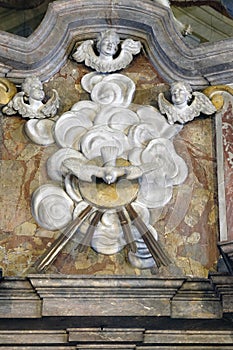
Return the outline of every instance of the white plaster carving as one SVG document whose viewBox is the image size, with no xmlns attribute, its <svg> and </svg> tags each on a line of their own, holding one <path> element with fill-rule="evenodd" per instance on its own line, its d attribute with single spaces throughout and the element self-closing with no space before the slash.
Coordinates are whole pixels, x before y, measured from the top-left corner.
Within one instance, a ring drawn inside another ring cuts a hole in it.
<svg viewBox="0 0 233 350">
<path fill-rule="evenodd" d="M 80 141 L 83 135 L 92 127 L 93 123 L 91 120 L 91 116 L 87 112 L 94 113 L 87 109 L 85 114 L 82 113 L 82 110 L 77 110 L 75 109 L 64 113 L 57 121 L 55 125 L 54 132 L 55 138 L 60 147 L 70 147 L 76 149 L 80 149 Z M 77 108 L 77 103 L 76 106 Z"/>
<path fill-rule="evenodd" d="M 79 164 L 82 163 L 84 164 L 86 161 L 86 159 L 81 153 L 74 149 L 70 148 L 61 148 L 51 156 L 49 158 L 47 162 L 47 170 L 49 177 L 53 180 L 58 181 L 62 181 L 63 177 L 67 175 L 67 172 L 63 166 L 63 163 L 65 159 L 75 158 L 78 160 Z"/>
<path fill-rule="evenodd" d="M 128 256 L 129 262 L 134 266 L 140 269 L 150 268 L 150 267 L 154 265 L 153 259 L 140 234 L 134 225 L 132 225 L 132 233 L 137 247 L 137 251 L 135 253 L 130 250 Z M 150 214 L 149 210 L 145 206 L 141 204 L 140 204 L 137 199 L 132 205 L 133 207 L 140 216 L 156 240 L 158 239 L 158 236 L 156 231 L 153 226 L 150 225 Z"/>
<path fill-rule="evenodd" d="M 89 66 L 94 69 L 98 72 L 104 73 L 109 72 L 113 72 L 124 68 L 129 65 L 133 58 L 133 56 L 139 53 L 141 49 L 141 44 L 139 41 L 135 41 L 131 39 L 125 39 L 120 45 L 120 38 L 118 34 L 112 29 L 100 33 L 97 39 L 96 47 L 99 54 L 98 56 L 95 52 L 94 45 L 95 44 L 93 40 L 86 40 L 78 47 L 73 55 L 74 61 L 80 62 L 85 61 L 85 65 Z M 120 46 L 120 52 L 118 55 L 118 46 Z"/>
<path fill-rule="evenodd" d="M 72 219 L 73 212 L 74 208 L 74 203 L 63 189 L 59 185 L 55 184 L 46 184 L 41 186 L 33 193 L 32 202 L 33 204 L 32 209 L 32 213 L 35 219 L 39 224 L 41 226 L 49 230 L 56 230 L 64 228 Z"/>
<path fill-rule="evenodd" d="M 116 183 L 119 178 L 125 176 L 126 179 L 131 180 L 137 179 L 144 176 L 148 173 L 157 172 L 165 168 L 167 172 L 166 176 L 174 177 L 174 168 L 172 173 L 168 173 L 172 167 L 172 165 L 175 169 L 175 165 L 172 160 L 170 165 L 169 162 L 169 157 L 165 155 L 163 159 L 153 159 L 144 163 L 139 166 L 121 166 L 117 165 L 118 147 L 114 146 L 104 146 L 100 151 L 102 159 L 102 165 L 100 166 L 90 164 L 89 165 L 87 161 L 85 162 L 80 161 L 79 158 L 70 158 L 64 159 L 62 165 L 66 168 L 68 173 L 75 175 L 79 179 L 86 182 L 93 182 L 93 176 L 104 180 L 108 184 Z M 106 161 L 104 156 L 103 151 L 107 152 L 108 159 Z M 114 149 L 114 156 L 110 149 Z M 176 174 L 178 174 L 178 169 L 176 169 Z M 187 174 L 184 172 L 184 177 Z M 185 168 L 185 165 L 182 166 Z"/>
<path fill-rule="evenodd" d="M 113 108 L 111 105 L 106 107 L 101 109 L 101 110 L 96 117 L 94 121 L 95 126 L 96 125 L 107 125 L 111 128 L 113 129 L 117 129 L 123 132 L 127 131 L 127 128 L 134 124 L 138 124 L 140 120 L 139 117 L 136 113 L 129 109 L 127 109 L 123 107 L 117 107 Z"/>
<path fill-rule="evenodd" d="M 104 254 L 113 254 L 119 251 L 127 244 L 125 236 L 117 214 L 119 204 L 130 224 L 131 221 L 124 206 L 130 203 L 136 212 L 144 221 L 150 229 L 152 236 L 157 238 L 157 234 L 150 222 L 150 210 L 163 206 L 171 199 L 174 186 L 184 182 L 188 172 L 185 162 L 176 152 L 172 141 L 174 136 L 182 129 L 182 125 L 169 125 L 165 117 L 160 114 L 158 110 L 150 106 L 138 106 L 131 104 L 135 88 L 134 83 L 126 76 L 119 74 L 105 75 L 94 73 L 90 73 L 85 76 L 82 81 L 83 86 L 90 94 L 92 101 L 82 101 L 75 103 L 71 110 L 63 114 L 56 122 L 54 130 L 54 137 L 60 149 L 49 158 L 47 165 L 49 177 L 57 182 L 66 202 L 70 209 L 74 204 L 73 219 L 89 204 L 104 212 L 96 228 L 90 244 L 98 252 Z M 134 266 L 142 268 L 152 267 L 155 263 L 141 235 L 131 222 L 132 239 L 136 244 L 137 250 L 130 253 L 129 259 Z M 46 190 L 42 187 L 43 198 L 39 190 L 34 194 L 32 204 L 34 213 L 38 213 L 38 209 L 48 197 Z M 94 212 L 79 229 L 77 240 L 81 240 L 89 226 L 93 217 Z M 100 180 L 100 188 L 95 183 L 96 178 L 103 179 L 103 186 Z M 35 219 L 41 224 L 42 217 L 37 214 Z M 49 227 L 57 227 L 56 219 Z M 120 203 L 116 196 L 122 196 Z M 48 219 L 45 217 L 46 224 L 48 227 Z M 68 195 L 70 202 L 66 201 Z"/>
<path fill-rule="evenodd" d="M 154 163 L 154 168 L 149 172 L 145 172 L 142 177 L 140 190 L 138 194 L 138 201 L 150 208 L 156 208 L 165 205 L 172 198 L 173 186 L 182 183 L 188 175 L 188 169 L 186 164 L 182 158 L 178 156 L 174 148 L 172 141 L 164 138 L 156 138 L 149 142 L 146 148 L 142 149 L 140 153 L 137 150 L 137 157 L 139 158 L 135 163 Z"/>
<path fill-rule="evenodd" d="M 215 113 L 216 109 L 208 98 L 203 93 L 197 92 L 192 92 L 191 86 L 185 82 L 180 81 L 174 82 L 171 86 L 171 92 L 172 100 L 173 104 L 166 100 L 163 93 L 159 93 L 158 101 L 161 114 L 166 114 L 169 124 L 173 124 L 176 122 L 183 124 L 194 119 L 194 118 L 199 116 L 202 113 L 209 115 Z"/>
<path fill-rule="evenodd" d="M 124 154 L 129 148 L 127 137 L 124 133 L 118 130 L 111 128 L 107 126 L 103 126 L 97 125 L 99 126 L 94 127 L 88 131 L 86 133 L 82 138 L 80 142 L 80 145 L 83 153 L 88 159 L 92 159 L 97 157 L 101 155 L 101 149 L 105 146 L 115 146 L 118 151 L 118 157 L 123 156 Z"/>
<path fill-rule="evenodd" d="M 107 255 L 115 254 L 122 250 L 126 244 L 120 224 L 117 216 L 115 210 L 109 210 L 104 213 L 93 237 L 92 241 L 92 245 L 93 249 L 99 253 Z"/>
<path fill-rule="evenodd" d="M 59 105 L 59 99 L 57 91 L 54 88 L 52 91 L 53 93 L 49 100 L 44 104 L 43 101 L 45 94 L 43 89 L 43 85 L 39 79 L 35 75 L 30 77 L 26 78 L 22 85 L 22 91 L 16 94 L 10 102 L 3 108 L 3 112 L 7 114 L 7 115 L 11 115 L 19 113 L 23 118 L 42 119 L 55 116 L 57 112 Z"/>
<path fill-rule="evenodd" d="M 10 115 L 20 114 L 22 118 L 30 119 L 25 124 L 25 131 L 28 137 L 35 143 L 43 145 L 48 145 L 54 143 L 53 131 L 54 123 L 53 119 L 47 120 L 44 118 L 52 118 L 56 116 L 57 111 L 59 107 L 59 97 L 57 92 L 54 88 L 52 91 L 52 95 L 45 104 L 43 101 L 45 97 L 45 93 L 43 89 L 43 85 L 39 79 L 35 75 L 30 77 L 26 78 L 21 87 L 22 91 L 17 93 L 3 109 L 3 113 Z"/>
<path fill-rule="evenodd" d="M 98 73 L 94 72 L 93 73 L 87 74 L 82 78 L 81 83 L 83 89 L 90 93 L 92 100 L 98 104 L 102 105 L 106 105 L 126 107 L 131 103 L 135 90 L 135 85 L 133 81 L 129 78 L 121 74 L 102 75 Z"/>
<path fill-rule="evenodd" d="M 137 246 L 137 250 L 135 253 L 130 250 L 128 254 L 128 258 L 131 265 L 141 269 L 152 268 L 150 267 L 154 266 L 154 262 L 152 257 L 142 238 L 139 233 L 137 229 L 133 226 L 132 228 L 132 232 L 135 239 L 135 242 Z M 158 239 L 158 236 L 156 231 L 152 225 L 148 224 L 146 225 L 156 240 Z"/>
<path fill-rule="evenodd" d="M 49 119 L 29 119 L 25 124 L 24 129 L 26 134 L 29 138 L 30 140 L 39 145 L 49 145 L 54 143 L 54 139 L 53 130 L 55 123 L 53 120 Z"/>
</svg>

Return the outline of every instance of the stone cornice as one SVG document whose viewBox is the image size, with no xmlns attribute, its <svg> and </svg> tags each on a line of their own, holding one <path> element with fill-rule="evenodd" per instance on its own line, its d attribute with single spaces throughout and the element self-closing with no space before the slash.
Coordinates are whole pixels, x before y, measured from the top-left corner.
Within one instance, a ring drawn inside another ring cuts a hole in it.
<svg viewBox="0 0 233 350">
<path fill-rule="evenodd" d="M 22 349 L 22 343 L 25 349 L 52 349 L 69 350 L 86 349 L 100 350 L 119 349 L 126 350 L 161 349 L 161 343 L 164 349 L 171 349 L 174 345 L 175 349 L 205 350 L 207 345 L 214 349 L 219 349 L 219 344 L 228 350 L 233 349 L 232 342 L 233 335 L 231 318 L 232 314 L 233 276 L 217 274 L 213 274 L 208 278 L 197 278 L 185 277 L 175 278 L 169 277 L 165 278 L 128 276 L 88 276 L 40 275 L 31 275 L 26 278 L 3 278 L 0 284 L 0 331 L 1 345 L 6 349 Z"/>
<path fill-rule="evenodd" d="M 0 318 L 19 318 L 62 317 L 83 316 L 98 317 L 102 316 L 155 317 L 160 316 L 174 318 L 199 319 L 220 319 L 224 313 L 233 312 L 232 302 L 233 288 L 233 276 L 216 274 L 207 279 L 203 278 L 179 277 L 160 278 L 156 277 L 116 276 L 79 276 L 47 275 L 31 275 L 27 278 L 4 278 L 0 284 Z"/>
<path fill-rule="evenodd" d="M 189 81 L 195 88 L 201 88 L 211 84 L 226 84 L 232 82 L 233 75 L 232 48 L 233 39 L 226 40 L 212 44 L 203 44 L 196 48 L 192 48 L 187 45 L 175 26 L 170 10 L 154 2 L 138 0 L 131 0 L 126 3 L 112 2 L 111 0 L 81 1 L 57 1 L 49 5 L 45 18 L 35 32 L 29 38 L 23 38 L 4 32 L 0 32 L 0 63 L 0 74 L 19 84 L 25 76 L 36 74 L 44 81 L 52 77 L 63 65 L 70 55 L 76 43 L 94 37 L 101 31 L 107 28 L 112 27 L 116 29 L 122 39 L 129 36 L 142 42 L 145 52 L 157 71 L 169 82 L 180 79 Z"/>
</svg>

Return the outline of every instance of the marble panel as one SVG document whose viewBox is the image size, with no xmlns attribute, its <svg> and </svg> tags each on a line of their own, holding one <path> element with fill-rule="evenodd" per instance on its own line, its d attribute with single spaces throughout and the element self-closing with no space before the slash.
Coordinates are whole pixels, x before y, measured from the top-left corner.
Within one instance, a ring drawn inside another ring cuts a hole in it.
<svg viewBox="0 0 233 350">
<path fill-rule="evenodd" d="M 68 333 L 68 341 L 73 342 L 75 341 L 80 343 L 83 342 L 94 342 L 98 343 L 111 342 L 115 343 L 126 342 L 134 342 L 136 343 L 143 342 L 144 336 L 144 329 L 116 329 L 114 328 L 110 329 L 106 329 L 89 328 L 85 329 L 67 329 Z"/>
<path fill-rule="evenodd" d="M 65 331 L 48 331 L 50 330 L 42 331 L 36 330 L 32 330 L 30 331 L 1 331 L 1 345 L 14 344 L 44 344 L 46 345 L 51 344 L 62 343 L 66 343 L 67 336 Z"/>
<path fill-rule="evenodd" d="M 154 330 L 152 331 L 145 331 L 145 342 L 149 343 L 158 344 L 156 343 L 170 344 L 170 347 L 173 348 L 172 344 L 181 344 L 188 348 L 189 344 L 193 345 L 198 343 L 198 344 L 202 343 L 203 344 L 210 345 L 212 350 L 212 344 L 214 345 L 219 344 L 228 346 L 233 344 L 232 343 L 233 331 L 222 331 L 214 332 L 202 330 L 200 331 L 190 330 L 184 331 L 186 332 L 172 330 L 168 332 L 167 330 Z"/>
<path fill-rule="evenodd" d="M 233 98 L 229 102 L 226 110 L 222 117 L 222 129 L 223 141 L 224 163 L 225 185 L 225 195 L 226 205 L 226 218 L 228 231 L 227 233 L 228 235 L 227 240 L 229 241 L 233 240 L 233 215 L 232 217 L 233 209 L 233 152 L 233 108 L 232 104 L 233 102 Z"/>
</svg>

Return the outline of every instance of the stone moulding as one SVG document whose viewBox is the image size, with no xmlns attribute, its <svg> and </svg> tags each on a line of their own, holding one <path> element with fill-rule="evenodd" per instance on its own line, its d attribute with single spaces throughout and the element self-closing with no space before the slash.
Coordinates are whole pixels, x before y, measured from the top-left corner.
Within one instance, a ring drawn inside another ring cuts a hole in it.
<svg viewBox="0 0 233 350">
<path fill-rule="evenodd" d="M 110 316 L 145 317 L 161 317 L 195 319 L 221 319 L 224 313 L 233 312 L 233 276 L 215 274 L 208 279 L 200 278 L 179 278 L 171 277 L 165 278 L 124 276 L 85 276 L 31 275 L 26 278 L 4 278 L 1 283 L 0 304 L 0 318 L 24 318 L 89 316 L 93 317 Z"/>
<path fill-rule="evenodd" d="M 19 349 L 30 350 L 34 349 L 39 350 L 80 350 L 84 349 L 93 350 L 108 350 L 112 349 L 131 350 L 160 350 L 162 349 L 169 350 L 173 349 L 178 350 L 188 349 L 193 350 L 220 349 L 233 350 L 232 339 L 233 331 L 229 330 L 218 331 L 214 330 L 197 330 L 193 329 L 183 330 L 172 330 L 168 328 L 160 330 L 148 330 L 141 328 L 86 328 L 67 328 L 63 330 L 0 330 L 1 344 L 6 349 L 14 350 Z M 20 346 L 23 342 L 24 346 Z"/>
<path fill-rule="evenodd" d="M 16 83 L 21 83 L 25 77 L 36 73 L 42 81 L 48 80 L 63 66 L 77 42 L 81 43 L 84 40 L 94 38 L 98 32 L 110 28 L 115 28 L 121 37 L 130 36 L 142 42 L 146 53 L 148 57 L 160 74 L 169 82 L 176 80 L 187 80 L 194 88 L 201 88 L 211 84 L 226 84 L 232 82 L 233 73 L 232 50 L 233 38 L 211 44 L 203 44 L 195 48 L 188 47 L 182 36 L 176 28 L 170 9 L 155 2 L 138 0 L 127 0 L 127 5 L 122 2 L 113 2 L 109 0 L 86 1 L 82 0 L 78 1 L 70 1 L 57 1 L 50 4 L 43 20 L 40 25 L 30 37 L 24 38 L 4 32 L 0 32 L 0 75 L 5 76 Z"/>
</svg>

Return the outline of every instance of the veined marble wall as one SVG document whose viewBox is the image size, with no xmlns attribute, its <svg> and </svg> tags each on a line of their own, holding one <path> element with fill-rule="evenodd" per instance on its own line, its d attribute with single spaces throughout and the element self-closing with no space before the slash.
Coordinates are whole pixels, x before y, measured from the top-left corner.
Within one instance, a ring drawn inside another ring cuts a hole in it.
<svg viewBox="0 0 233 350">
<path fill-rule="evenodd" d="M 167 268 L 140 270 L 132 267 L 126 260 L 126 255 L 124 251 L 112 256 L 99 255 L 90 248 L 87 253 L 76 253 L 75 248 L 75 242 L 71 241 L 62 252 L 47 273 L 122 275 L 147 275 L 158 274 L 162 276 L 173 275 L 190 275 L 202 277 L 206 277 L 209 270 L 215 270 L 218 257 L 217 246 L 218 237 L 217 192 L 214 120 L 209 117 L 200 117 L 185 125 L 174 142 L 178 154 L 184 158 L 189 167 L 189 176 L 183 184 L 175 189 L 172 200 L 164 207 L 156 210 L 153 214 L 153 221 L 161 242 L 174 262 Z M 1 189 L 2 201 L 1 210 L 0 263 L 5 275 L 21 276 L 33 272 L 33 264 L 36 260 L 54 240 L 60 232 L 52 232 L 38 227 L 31 215 L 30 206 L 31 194 L 38 186 L 49 182 L 46 171 L 46 162 L 48 158 L 56 149 L 55 145 L 44 147 L 32 144 L 24 135 L 23 126 L 25 121 L 18 117 L 1 117 L 3 133 L 1 171 Z M 136 85 L 136 91 L 133 103 L 137 104 L 157 106 L 157 97 L 160 92 L 166 93 L 169 88 L 142 53 L 133 60 L 129 67 L 121 72 L 131 78 Z M 90 98 L 83 90 L 80 84 L 82 76 L 91 70 L 70 60 L 63 67 L 45 86 L 45 90 L 49 91 L 53 88 L 57 89 L 61 99 L 59 115 L 68 110 L 77 101 Z"/>
<path fill-rule="evenodd" d="M 233 218 L 232 216 L 233 210 L 233 155 L 233 111 L 232 100 L 228 102 L 227 109 L 223 115 L 222 120 L 223 145 L 224 153 L 224 163 L 225 185 L 226 201 L 227 205 L 226 208 L 226 212 L 227 230 L 228 228 L 227 237 L 228 241 L 233 240 Z"/>
</svg>

